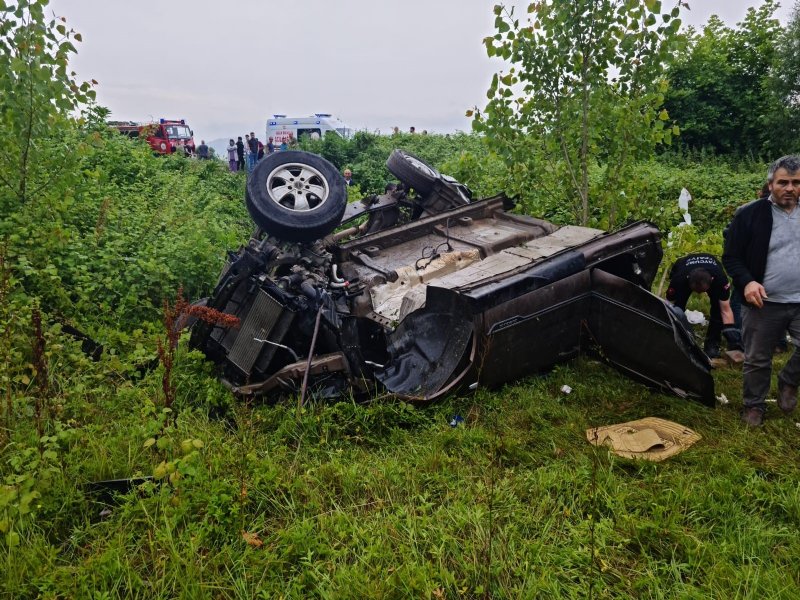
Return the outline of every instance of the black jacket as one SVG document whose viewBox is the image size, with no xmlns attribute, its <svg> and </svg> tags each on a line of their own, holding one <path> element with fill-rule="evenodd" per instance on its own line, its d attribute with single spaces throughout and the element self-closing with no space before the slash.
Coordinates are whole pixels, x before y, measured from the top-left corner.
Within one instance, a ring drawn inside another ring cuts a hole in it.
<svg viewBox="0 0 800 600">
<path fill-rule="evenodd" d="M 722 261 L 726 271 L 733 281 L 737 293 L 741 295 L 746 285 L 752 281 L 763 283 L 772 229 L 772 204 L 767 196 L 744 206 L 737 210 L 727 230 Z"/>
<path fill-rule="evenodd" d="M 670 280 L 666 298 L 675 305 L 685 311 L 688 300 L 692 293 L 689 283 L 689 277 L 692 271 L 698 268 L 706 270 L 712 277 L 712 283 L 707 293 L 711 301 L 712 311 L 719 308 L 719 302 L 728 300 L 730 296 L 730 286 L 728 278 L 720 263 L 714 256 L 704 253 L 696 253 L 679 258 L 672 266 L 669 273 Z"/>
</svg>

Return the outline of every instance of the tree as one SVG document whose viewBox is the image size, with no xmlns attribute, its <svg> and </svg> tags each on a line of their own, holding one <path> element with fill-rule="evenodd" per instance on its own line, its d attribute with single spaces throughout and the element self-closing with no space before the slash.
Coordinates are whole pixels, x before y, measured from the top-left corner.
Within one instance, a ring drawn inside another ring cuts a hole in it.
<svg viewBox="0 0 800 600">
<path fill-rule="evenodd" d="M 778 4 L 773 0 L 765 0 L 761 7 L 748 9 L 745 19 L 734 28 L 726 27 L 718 17 L 713 15 L 700 33 L 690 30 L 687 36 L 687 52 L 676 59 L 669 69 L 670 88 L 666 95 L 665 106 L 682 127 L 681 144 L 692 149 L 709 148 L 720 154 L 772 156 L 795 150 L 798 132 L 798 104 L 793 99 L 799 89 L 800 74 L 797 54 L 800 25 L 795 11 L 793 30 L 784 31 L 773 16 Z"/>
<path fill-rule="evenodd" d="M 777 42 L 775 66 L 770 79 L 770 88 L 777 98 L 774 104 L 779 110 L 764 125 L 772 131 L 781 132 L 781 139 L 785 140 L 788 147 L 778 148 L 772 148 L 773 155 L 797 151 L 797 140 L 800 135 L 800 1 L 795 3 L 789 22 Z"/>
<path fill-rule="evenodd" d="M 676 46 L 681 1 L 662 15 L 660 0 L 544 0 L 528 6 L 529 19 L 523 25 L 510 8 L 495 6 L 495 35 L 484 40 L 489 56 L 500 57 L 512 64 L 507 73 L 496 73 L 487 92 L 489 102 L 483 111 L 475 111 L 474 128 L 485 135 L 490 146 L 505 159 L 511 170 L 511 192 L 530 199 L 532 186 L 539 190 L 539 207 L 550 213 L 566 206 L 568 217 L 585 225 L 594 221 L 607 227 L 628 214 L 634 194 L 632 167 L 637 160 L 651 156 L 656 145 L 669 142 L 679 129 L 669 125 L 669 114 L 661 108 L 667 84 L 661 74 L 666 59 Z"/>
<path fill-rule="evenodd" d="M 44 15 L 49 0 L 19 0 L 15 6 L 0 0 L 0 217 L 5 217 L 16 208 L 23 206 L 54 182 L 64 170 L 63 148 L 53 148 L 53 141 L 69 120 L 72 112 L 84 103 L 92 101 L 95 96 L 91 83 L 77 83 L 68 66 L 69 56 L 76 51 L 72 41 L 81 41 L 81 35 L 66 27 L 64 19 L 49 18 Z M 56 160 L 60 151 L 62 160 Z"/>
</svg>

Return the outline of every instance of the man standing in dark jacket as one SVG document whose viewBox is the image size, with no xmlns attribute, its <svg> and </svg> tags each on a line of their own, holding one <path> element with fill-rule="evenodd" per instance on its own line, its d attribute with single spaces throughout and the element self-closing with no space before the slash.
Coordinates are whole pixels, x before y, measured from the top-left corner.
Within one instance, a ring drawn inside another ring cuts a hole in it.
<svg viewBox="0 0 800 600">
<path fill-rule="evenodd" d="M 239 136 L 236 143 L 237 159 L 237 167 L 238 171 L 244 171 L 245 167 L 244 154 L 244 144 L 241 136 Z"/>
<path fill-rule="evenodd" d="M 774 162 L 768 172 L 769 196 L 742 207 L 735 215 L 729 227 L 723 257 L 724 267 L 733 280 L 737 292 L 743 295 L 742 329 L 745 352 L 743 372 L 743 421 L 751 427 L 763 424 L 766 397 L 770 388 L 772 357 L 776 344 L 788 331 L 795 347 L 800 339 L 800 269 L 797 262 L 800 257 L 800 211 L 797 206 L 800 195 L 800 156 L 785 156 Z M 778 378 L 778 406 L 788 415 L 796 408 L 798 385 L 800 381 L 800 357 L 796 348 Z"/>
</svg>

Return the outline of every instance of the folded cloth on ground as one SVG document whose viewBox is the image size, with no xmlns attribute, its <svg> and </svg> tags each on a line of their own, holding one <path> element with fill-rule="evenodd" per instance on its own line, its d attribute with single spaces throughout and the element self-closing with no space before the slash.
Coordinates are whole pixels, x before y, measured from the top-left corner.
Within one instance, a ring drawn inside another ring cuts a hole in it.
<svg viewBox="0 0 800 600">
<path fill-rule="evenodd" d="M 636 458 L 653 461 L 660 461 L 679 453 L 701 439 L 699 434 L 677 423 L 653 417 L 608 426 L 591 428 L 586 431 L 587 440 L 595 446 L 606 445 L 616 454 L 628 458 Z"/>
</svg>

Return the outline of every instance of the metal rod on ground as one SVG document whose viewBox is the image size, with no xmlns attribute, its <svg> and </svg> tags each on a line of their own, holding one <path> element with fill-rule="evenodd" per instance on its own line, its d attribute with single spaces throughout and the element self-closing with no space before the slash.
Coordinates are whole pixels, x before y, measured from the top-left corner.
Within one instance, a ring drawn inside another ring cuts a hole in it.
<svg viewBox="0 0 800 600">
<path fill-rule="evenodd" d="M 300 397 L 298 401 L 297 416 L 299 418 L 301 410 L 304 404 L 305 394 L 306 394 L 309 375 L 313 358 L 315 347 L 323 309 L 323 305 L 320 305 L 317 314 L 313 333 L 307 362 L 302 384 Z"/>
</svg>

